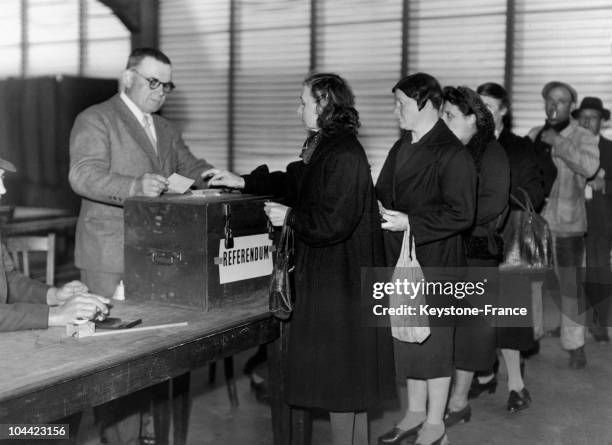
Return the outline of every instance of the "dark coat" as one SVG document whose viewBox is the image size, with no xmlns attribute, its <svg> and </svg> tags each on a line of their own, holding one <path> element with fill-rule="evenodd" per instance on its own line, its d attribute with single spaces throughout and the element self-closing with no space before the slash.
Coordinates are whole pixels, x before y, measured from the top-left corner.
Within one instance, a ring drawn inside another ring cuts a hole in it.
<svg viewBox="0 0 612 445">
<path fill-rule="evenodd" d="M 482 155 L 481 168 L 478 174 L 476 217 L 472 229 L 465 234 L 466 252 L 467 259 L 490 260 L 492 265 L 496 265 L 503 257 L 503 243 L 499 234 L 507 214 L 510 186 L 510 168 L 505 151 L 497 141 L 491 140 L 487 145 Z"/>
<path fill-rule="evenodd" d="M 296 244 L 296 261 L 295 274 L 296 304 L 292 315 L 288 354 L 288 375 L 287 402 L 294 406 L 315 407 L 331 411 L 351 411 L 362 410 L 379 404 L 382 398 L 392 395 L 394 388 L 392 342 L 389 328 L 364 327 L 363 320 L 365 308 L 361 303 L 360 275 L 362 267 L 383 265 L 382 238 L 377 204 L 369 166 L 364 150 L 354 135 L 344 134 L 322 139 L 308 163 L 294 162 L 287 167 L 287 171 L 267 174 L 261 168 L 245 178 L 245 192 L 276 195 L 285 198 L 291 208 L 287 223 L 294 229 Z"/>
<path fill-rule="evenodd" d="M 598 147 L 600 155 L 600 169 L 605 170 L 605 191 L 593 191 L 593 195 L 592 199 L 586 200 L 588 234 L 612 234 L 612 141 L 600 136 Z"/>
<path fill-rule="evenodd" d="M 524 204 L 524 194 L 519 190 L 519 186 L 527 192 L 532 203 L 536 210 L 540 209 L 544 203 L 545 193 L 544 174 L 538 163 L 531 140 L 527 137 L 521 137 L 513 133 L 505 128 L 499 135 L 498 141 L 504 149 L 508 158 L 510 169 L 510 193 Z M 513 201 L 509 204 L 512 210 L 516 210 L 521 209 Z"/>
<path fill-rule="evenodd" d="M 394 144 L 383 166 L 376 185 L 377 196 L 385 208 L 396 210 L 408 214 L 411 229 L 415 237 L 417 258 L 422 267 L 466 266 L 465 253 L 461 233 L 472 226 L 475 216 L 475 212 L 477 177 L 473 161 L 468 151 L 440 119 L 431 131 L 422 138 L 402 164 L 396 166 L 396 159 L 400 150 L 410 150 L 410 136 L 406 135 Z M 402 242 L 403 232 L 385 232 L 385 246 L 388 266 L 394 266 L 398 258 Z"/>
<path fill-rule="evenodd" d="M 46 302 L 47 291 L 49 287 L 42 283 L 20 274 L 14 267 L 4 245 L 0 245 L 0 331 L 13 331 L 25 329 L 36 329 L 47 328 L 49 308 Z"/>
</svg>

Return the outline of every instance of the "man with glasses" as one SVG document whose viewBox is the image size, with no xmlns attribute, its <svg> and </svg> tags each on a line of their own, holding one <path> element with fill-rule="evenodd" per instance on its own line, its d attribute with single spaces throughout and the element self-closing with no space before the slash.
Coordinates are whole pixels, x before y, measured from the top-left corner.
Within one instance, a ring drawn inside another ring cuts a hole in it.
<svg viewBox="0 0 612 445">
<path fill-rule="evenodd" d="M 576 107 L 577 95 L 574 88 L 564 82 L 552 81 L 543 86 L 542 94 L 546 119 L 544 126 L 533 128 L 529 133 L 536 150 L 547 154 L 554 164 L 556 171 L 542 214 L 548 223 L 553 237 L 553 250 L 555 270 L 559 284 L 561 307 L 561 326 L 560 331 L 561 345 L 569 354 L 569 367 L 576 369 L 583 368 L 586 364 L 586 357 L 584 349 L 585 337 L 585 319 L 579 270 L 583 265 L 585 243 L 584 238 L 586 231 L 585 187 L 587 179 L 595 174 L 599 166 L 599 154 L 596 137 L 571 118 L 571 112 Z"/>
<path fill-rule="evenodd" d="M 166 119 L 155 114 L 163 105 L 167 96 L 174 88 L 171 63 L 167 56 L 158 50 L 150 48 L 141 48 L 133 51 L 121 76 L 119 93 L 106 101 L 86 109 L 76 118 L 70 138 L 70 183 L 74 191 L 82 197 L 81 209 L 76 229 L 75 262 L 81 273 L 81 279 L 94 294 L 111 296 L 122 278 L 124 270 L 124 254 L 123 205 L 126 198 L 133 196 L 157 197 L 168 188 L 168 177 L 174 172 L 195 180 L 195 187 L 206 188 L 203 174 L 213 166 L 194 156 L 184 142 L 179 131 Z M 139 415 L 133 414 L 130 421 L 118 422 L 119 427 L 106 433 L 110 445 L 137 443 Z M 138 394 L 118 400 L 118 406 L 108 408 L 103 416 L 108 424 L 125 417 L 129 411 L 139 411 Z"/>
</svg>

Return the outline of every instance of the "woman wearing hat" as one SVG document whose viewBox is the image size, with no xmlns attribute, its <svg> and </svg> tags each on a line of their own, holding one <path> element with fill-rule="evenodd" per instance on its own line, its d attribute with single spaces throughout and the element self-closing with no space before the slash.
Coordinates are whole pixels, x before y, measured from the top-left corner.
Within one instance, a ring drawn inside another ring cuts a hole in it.
<svg viewBox="0 0 612 445">
<path fill-rule="evenodd" d="M 87 287 L 78 281 L 71 282 L 60 288 L 51 287 L 23 275 L 16 270 L 5 247 L 0 244 L 0 331 L 13 331 L 27 329 L 45 329 L 52 326 L 64 326 L 78 319 L 92 319 L 100 313 L 107 314 L 109 300 L 105 298 L 86 295 Z M 16 172 L 14 165 L 8 161 L 0 158 L 0 196 L 5 195 L 4 176 L 5 172 Z"/>
<path fill-rule="evenodd" d="M 437 80 L 426 73 L 415 73 L 400 80 L 392 89 L 395 96 L 395 114 L 404 133 L 390 150 L 377 182 L 376 189 L 381 205 L 388 268 L 396 265 L 402 245 L 404 231 L 410 230 L 414 236 L 417 256 L 427 281 L 442 282 L 463 280 L 460 269 L 466 265 L 464 246 L 461 234 L 473 224 L 476 196 L 476 171 L 469 153 L 438 116 L 442 103 L 442 90 Z M 394 339 L 397 378 L 406 379 L 408 401 L 404 417 L 393 428 L 378 439 L 380 445 L 395 445 L 416 437 L 416 445 L 448 444 L 443 418 L 453 369 L 453 342 L 454 320 L 446 318 L 438 325 L 430 327 L 431 335 L 422 343 L 408 343 Z M 427 294 L 425 298 L 428 305 L 438 307 L 448 307 L 454 304 L 453 296 Z"/>
<path fill-rule="evenodd" d="M 467 262 L 469 267 L 468 278 L 469 282 L 486 281 L 486 292 L 485 296 L 488 301 L 496 301 L 498 283 L 496 271 L 503 254 L 503 244 L 499 232 L 508 209 L 510 181 L 510 171 L 507 157 L 503 149 L 495 139 L 493 117 L 476 92 L 466 87 L 445 87 L 442 118 L 452 131 L 467 148 L 475 165 L 478 176 L 476 215 L 474 224 L 464 236 Z M 444 424 L 447 428 L 461 421 L 470 421 L 471 409 L 468 403 L 468 394 L 475 371 L 484 371 L 492 368 L 496 357 L 496 337 L 495 328 L 485 320 L 475 318 L 469 320 L 469 324 L 458 324 L 455 330 L 454 351 L 455 376 Z"/>
</svg>

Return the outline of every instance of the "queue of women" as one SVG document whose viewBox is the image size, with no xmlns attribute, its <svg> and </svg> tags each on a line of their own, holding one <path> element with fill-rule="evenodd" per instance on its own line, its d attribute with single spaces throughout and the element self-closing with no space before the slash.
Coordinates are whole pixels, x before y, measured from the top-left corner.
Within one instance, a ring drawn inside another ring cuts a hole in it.
<svg viewBox="0 0 612 445">
<path fill-rule="evenodd" d="M 403 136 L 392 146 L 375 186 L 365 152 L 356 135 L 360 124 L 351 88 L 342 77 L 331 73 L 309 75 L 303 83 L 298 114 L 308 133 L 299 160 L 288 165 L 285 172 L 269 172 L 266 166 L 257 167 L 251 174 L 240 176 L 228 171 L 215 170 L 209 186 L 237 188 L 249 193 L 272 194 L 280 201 L 266 204 L 265 211 L 273 226 L 289 225 L 294 231 L 296 255 L 294 276 L 296 296 L 288 345 L 286 402 L 299 409 L 320 409 L 330 412 L 332 444 L 369 444 L 367 411 L 396 396 L 395 376 L 408 385 L 405 415 L 377 440 L 379 444 L 449 444 L 448 429 L 459 421 L 469 421 L 472 414 L 467 399 L 496 386 L 495 374 L 488 376 L 496 359 L 496 348 L 501 348 L 510 375 L 508 410 L 513 411 L 529 406 L 530 398 L 519 373 L 521 338 L 531 335 L 520 328 L 499 333 L 485 323 L 466 327 L 447 323 L 430 327 L 430 336 L 420 344 L 393 339 L 390 327 L 367 327 L 363 322 L 363 312 L 369 309 L 360 303 L 362 267 L 395 266 L 403 246 L 404 232 L 409 231 L 415 236 L 416 256 L 425 273 L 425 280 L 458 280 L 466 278 L 448 272 L 470 266 L 497 266 L 501 258 L 500 224 L 509 207 L 510 167 L 506 153 L 495 137 L 503 128 L 500 113 L 491 113 L 492 105 L 510 108 L 504 88 L 496 84 L 485 84 L 478 93 L 466 87 L 442 87 L 434 77 L 420 72 L 401 79 L 391 90 L 395 98 L 395 113 Z M 453 295 L 426 295 L 427 303 L 434 308 L 452 305 Z"/>
</svg>

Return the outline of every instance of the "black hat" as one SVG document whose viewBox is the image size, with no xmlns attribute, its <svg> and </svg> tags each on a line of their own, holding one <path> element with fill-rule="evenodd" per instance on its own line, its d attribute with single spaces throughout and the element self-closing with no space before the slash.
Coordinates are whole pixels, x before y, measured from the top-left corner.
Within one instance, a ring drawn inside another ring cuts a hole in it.
<svg viewBox="0 0 612 445">
<path fill-rule="evenodd" d="M 1 158 L 0 159 L 0 169 L 1 169 L 8 172 L 15 172 L 17 171 L 14 165 L 10 162 Z"/>
<path fill-rule="evenodd" d="M 577 101 L 577 93 L 575 89 L 567 83 L 559 81 L 551 81 L 546 83 L 543 88 L 541 93 L 542 97 L 546 99 L 549 92 L 554 88 L 560 87 L 566 89 L 569 93 L 573 102 L 576 103 Z"/>
<path fill-rule="evenodd" d="M 589 109 L 599 111 L 603 119 L 606 120 L 610 119 L 611 114 L 610 110 L 603 108 L 602 100 L 597 97 L 584 97 L 581 102 L 580 107 L 572 111 L 572 117 L 578 118 L 580 111 L 585 109 Z"/>
</svg>

